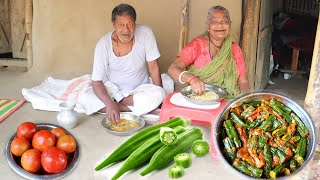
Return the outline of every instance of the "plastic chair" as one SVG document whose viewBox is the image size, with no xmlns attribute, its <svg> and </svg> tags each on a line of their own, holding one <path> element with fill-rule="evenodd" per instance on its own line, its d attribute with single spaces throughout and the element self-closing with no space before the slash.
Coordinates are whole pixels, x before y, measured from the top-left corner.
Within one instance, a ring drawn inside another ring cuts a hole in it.
<svg viewBox="0 0 320 180">
<path fill-rule="evenodd" d="M 182 106 L 178 106 L 170 102 L 171 97 L 178 92 L 173 92 L 168 95 L 165 99 L 162 105 L 159 118 L 159 123 L 162 123 L 171 119 L 178 116 L 183 118 L 190 119 L 192 124 L 202 125 L 206 125 L 211 126 L 210 139 L 210 153 L 212 158 L 214 159 L 218 159 L 218 156 L 214 146 L 213 132 L 213 128 L 215 121 L 219 114 L 226 105 L 226 101 L 225 100 L 221 101 L 221 103 L 219 107 L 215 109 L 205 109 L 191 108 Z"/>
</svg>

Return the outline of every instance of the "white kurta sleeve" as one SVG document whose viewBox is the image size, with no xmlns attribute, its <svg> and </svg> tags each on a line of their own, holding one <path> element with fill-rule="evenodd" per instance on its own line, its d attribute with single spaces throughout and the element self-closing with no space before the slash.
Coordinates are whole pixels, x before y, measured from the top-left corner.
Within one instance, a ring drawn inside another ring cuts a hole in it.
<svg viewBox="0 0 320 180">
<path fill-rule="evenodd" d="M 145 39 L 145 45 L 146 57 L 146 61 L 152 61 L 158 59 L 160 57 L 160 53 L 157 44 L 156 39 L 151 29 L 149 28 L 148 27 L 146 32 Z"/>
<path fill-rule="evenodd" d="M 108 81 L 107 73 L 108 69 L 108 57 L 107 48 L 106 42 L 105 44 L 102 38 L 98 43 L 95 49 L 94 56 L 93 68 L 92 75 L 92 80 L 95 81 L 101 81 L 105 82 Z"/>
</svg>

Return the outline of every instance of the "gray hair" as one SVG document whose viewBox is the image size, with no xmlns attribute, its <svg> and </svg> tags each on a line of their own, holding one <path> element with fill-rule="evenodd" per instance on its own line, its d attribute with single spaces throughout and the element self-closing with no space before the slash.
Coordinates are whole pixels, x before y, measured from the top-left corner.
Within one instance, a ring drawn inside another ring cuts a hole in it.
<svg viewBox="0 0 320 180">
<path fill-rule="evenodd" d="M 120 4 L 114 8 L 112 12 L 112 16 L 111 18 L 112 22 L 114 22 L 116 18 L 116 16 L 129 15 L 134 19 L 135 22 L 136 20 L 136 15 L 137 17 L 135 9 L 130 5 L 128 4 Z"/>
<path fill-rule="evenodd" d="M 227 19 L 230 21 L 231 21 L 230 18 L 229 12 L 225 7 L 218 5 L 216 6 L 211 7 L 208 11 L 207 20 L 207 24 L 210 24 L 211 19 L 213 14 L 217 12 L 218 11 L 222 11 Z"/>
</svg>

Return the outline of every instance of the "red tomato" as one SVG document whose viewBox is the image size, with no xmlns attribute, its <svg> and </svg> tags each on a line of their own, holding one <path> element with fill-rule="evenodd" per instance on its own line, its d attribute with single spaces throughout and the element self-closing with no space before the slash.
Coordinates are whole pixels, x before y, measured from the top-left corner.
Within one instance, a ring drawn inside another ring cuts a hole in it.
<svg viewBox="0 0 320 180">
<path fill-rule="evenodd" d="M 67 165 L 67 157 L 65 152 L 56 147 L 51 147 L 43 151 L 43 152 L 41 156 L 41 164 L 44 170 L 49 173 L 59 173 L 65 169 Z"/>
<path fill-rule="evenodd" d="M 24 137 L 16 137 L 11 143 L 10 147 L 10 151 L 16 156 L 22 156 L 22 154 L 26 151 L 31 148 L 30 142 Z"/>
<path fill-rule="evenodd" d="M 52 132 L 56 137 L 57 138 L 58 138 L 63 135 L 66 135 L 66 131 L 62 128 L 54 128 L 51 130 L 51 134 Z"/>
<path fill-rule="evenodd" d="M 41 130 L 37 132 L 35 132 L 37 133 L 33 136 L 32 143 L 33 148 L 39 150 L 41 152 L 42 152 L 50 147 L 51 147 L 55 146 L 56 140 L 56 138 L 54 134 L 53 134 L 48 130 Z"/>
<path fill-rule="evenodd" d="M 36 124 L 35 124 L 31 122 L 26 122 L 22 123 L 18 128 L 17 131 L 17 136 L 20 137 L 24 137 L 30 140 L 32 140 L 33 137 L 37 130 L 37 128 Z"/>
<path fill-rule="evenodd" d="M 74 138 L 70 135 L 62 135 L 64 136 L 60 136 L 57 141 L 57 145 L 56 146 L 60 149 L 67 153 L 71 153 L 75 151 L 76 149 L 76 142 Z"/>
<path fill-rule="evenodd" d="M 41 155 L 40 151 L 39 151 L 35 149 L 30 149 L 23 153 L 23 154 L 21 158 L 21 165 L 23 169 L 31 173 L 35 173 L 39 171 L 41 168 Z"/>
</svg>

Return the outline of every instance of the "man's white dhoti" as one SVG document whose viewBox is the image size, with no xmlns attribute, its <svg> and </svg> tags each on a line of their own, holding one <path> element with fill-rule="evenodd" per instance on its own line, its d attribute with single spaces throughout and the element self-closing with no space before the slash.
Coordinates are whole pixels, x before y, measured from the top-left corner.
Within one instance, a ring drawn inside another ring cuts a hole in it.
<svg viewBox="0 0 320 180">
<path fill-rule="evenodd" d="M 106 106 L 104 104 L 95 94 L 92 87 L 91 75 L 83 75 L 85 76 L 78 77 L 71 80 L 66 80 L 56 79 L 52 77 L 47 77 L 45 81 L 40 85 L 29 89 L 23 88 L 22 90 L 22 94 L 27 101 L 31 102 L 34 109 L 50 111 L 59 111 L 59 103 L 66 101 L 73 101 L 76 105 L 75 110 L 80 113 L 84 113 L 88 115 L 95 113 Z M 134 114 L 139 116 L 147 113 L 157 108 L 163 101 L 166 95 L 165 90 L 162 88 L 153 84 L 143 84 L 130 91 L 120 91 L 115 85 L 108 81 L 109 82 L 104 83 L 111 98 L 115 99 L 116 101 L 120 101 L 121 99 L 130 95 L 133 95 L 134 105 L 129 107 Z M 163 80 L 164 84 L 171 84 L 172 79 L 164 78 Z M 170 80 L 170 83 L 166 82 Z"/>
<path fill-rule="evenodd" d="M 108 82 L 104 83 L 110 97 L 115 100 L 119 101 L 123 98 L 128 96 L 133 95 L 133 99 L 134 105 L 129 107 L 133 114 L 139 116 L 150 112 L 158 107 L 163 101 L 166 95 L 164 89 L 160 87 L 153 84 L 143 84 L 131 91 L 119 91 L 115 85 L 108 81 Z M 85 91 L 79 94 L 78 102 L 85 110 L 85 114 L 91 114 L 97 112 L 101 109 L 105 107 L 107 108 L 103 102 L 97 97 L 91 87 Z"/>
</svg>

